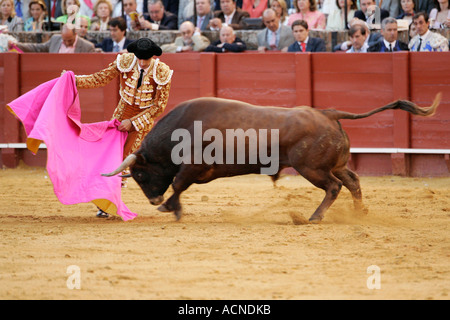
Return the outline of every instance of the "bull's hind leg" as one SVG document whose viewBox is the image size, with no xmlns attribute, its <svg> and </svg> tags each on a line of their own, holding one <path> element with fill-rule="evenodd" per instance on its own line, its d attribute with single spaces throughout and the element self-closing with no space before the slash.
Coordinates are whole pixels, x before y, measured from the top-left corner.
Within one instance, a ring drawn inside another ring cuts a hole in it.
<svg viewBox="0 0 450 320">
<path fill-rule="evenodd" d="M 366 213 L 366 215 L 368 211 L 365 207 L 362 201 L 362 196 L 359 178 L 356 173 L 347 168 L 343 168 L 333 172 L 336 177 L 342 181 L 344 186 L 351 192 L 354 204 L 355 209 L 357 212 Z"/>
<path fill-rule="evenodd" d="M 331 172 L 327 172 L 320 170 L 315 170 L 307 168 L 303 168 L 297 169 L 300 174 L 314 185 L 319 188 L 323 189 L 326 193 L 324 198 L 322 202 L 311 217 L 310 217 L 309 221 L 315 223 L 320 222 L 323 218 L 326 211 L 333 203 L 336 199 L 340 191 L 342 186 L 342 182 L 334 176 Z"/>
</svg>

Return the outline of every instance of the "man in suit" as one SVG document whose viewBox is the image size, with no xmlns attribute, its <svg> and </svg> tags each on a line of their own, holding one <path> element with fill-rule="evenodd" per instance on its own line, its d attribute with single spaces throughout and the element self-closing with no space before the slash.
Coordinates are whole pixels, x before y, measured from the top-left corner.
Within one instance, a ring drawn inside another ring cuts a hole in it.
<svg viewBox="0 0 450 320">
<path fill-rule="evenodd" d="M 63 15 L 62 8 L 62 0 L 45 0 L 45 1 L 47 8 L 50 8 L 51 16 L 51 17 L 56 19 L 58 17 Z"/>
<path fill-rule="evenodd" d="M 369 26 L 373 24 L 380 24 L 385 18 L 389 17 L 389 11 L 380 8 L 376 6 L 375 0 L 360 0 L 360 4 L 361 10 L 357 10 L 354 15 L 354 17 L 367 22 Z M 380 17 L 377 17 L 378 12 L 380 13 Z"/>
<path fill-rule="evenodd" d="M 381 34 L 377 32 L 370 32 L 369 28 L 367 25 L 367 23 L 359 19 L 355 18 L 350 21 L 350 27 L 351 27 L 358 24 L 364 27 L 366 31 L 366 35 L 367 48 L 378 41 L 382 38 Z M 350 49 L 353 43 L 349 40 L 342 43 L 339 43 L 333 47 L 333 52 L 339 52 L 346 51 Z"/>
<path fill-rule="evenodd" d="M 236 36 L 232 27 L 228 25 L 223 25 L 220 31 L 220 39 L 216 41 L 210 45 L 205 49 L 205 52 L 215 52 L 219 53 L 226 52 L 242 52 L 246 50 L 246 45 L 241 39 Z"/>
<path fill-rule="evenodd" d="M 369 48 L 367 41 L 366 43 L 367 36 L 368 38 L 367 32 L 365 27 L 359 24 L 354 24 L 350 29 L 348 33 L 352 46 L 349 50 L 345 51 L 348 53 L 363 53 L 367 52 L 368 46 Z"/>
<path fill-rule="evenodd" d="M 296 41 L 288 47 L 288 52 L 326 52 L 326 48 L 325 43 L 322 39 L 318 38 L 309 37 L 309 33 L 308 26 L 307 22 L 303 20 L 297 20 L 293 22 L 291 27 L 292 29 L 293 35 Z"/>
<path fill-rule="evenodd" d="M 211 5 L 209 0 L 196 0 L 195 3 L 196 12 L 197 14 L 187 19 L 187 20 L 192 22 L 201 31 L 210 30 L 210 20 L 214 18 L 214 15 L 211 9 Z"/>
<path fill-rule="evenodd" d="M 108 23 L 109 28 L 110 32 L 110 38 L 106 38 L 100 44 L 96 45 L 96 48 L 100 48 L 104 52 L 122 52 L 126 51 L 128 45 L 133 42 L 133 41 L 126 38 L 126 34 L 127 28 L 126 21 L 121 17 L 117 17 L 111 19 Z"/>
<path fill-rule="evenodd" d="M 160 30 L 178 30 L 178 17 L 174 14 L 165 10 L 164 6 L 161 0 L 148 0 L 148 8 L 149 16 L 141 16 L 139 19 L 140 25 L 136 26 L 135 30 L 151 30 L 155 31 Z"/>
<path fill-rule="evenodd" d="M 368 52 L 383 52 L 404 51 L 408 51 L 408 45 L 398 40 L 398 28 L 397 19 L 389 17 L 382 21 L 381 28 L 382 39 L 369 47 Z"/>
<path fill-rule="evenodd" d="M 220 4 L 221 10 L 216 10 L 214 14 L 215 18 L 210 20 L 210 25 L 213 29 L 217 30 L 221 30 L 223 24 L 230 26 L 235 30 L 242 29 L 246 26 L 243 25 L 243 19 L 250 17 L 249 13 L 240 9 L 236 5 L 236 0 L 220 0 Z"/>
<path fill-rule="evenodd" d="M 258 52 L 273 51 L 280 51 L 287 52 L 288 48 L 295 40 L 291 30 L 288 26 L 282 25 L 279 24 L 279 19 L 276 14 L 274 10 L 269 8 L 264 11 L 262 18 L 264 24 L 266 28 L 262 30 L 257 34 L 258 46 Z"/>
<path fill-rule="evenodd" d="M 24 22 L 30 17 L 29 10 L 29 4 L 30 0 L 14 0 L 14 4 L 16 15 L 17 16 L 21 18 Z"/>
<path fill-rule="evenodd" d="M 16 44 L 18 48 L 25 52 L 38 52 L 61 53 L 89 53 L 94 52 L 94 44 L 89 41 L 77 36 L 74 28 L 72 28 L 68 25 L 64 25 L 61 32 L 61 35 L 53 35 L 47 42 L 38 44 L 32 43 L 18 43 Z"/>
<path fill-rule="evenodd" d="M 180 26 L 180 30 L 181 36 L 177 37 L 174 43 L 167 44 L 160 46 L 163 52 L 173 53 L 190 52 L 201 52 L 210 44 L 210 40 L 206 37 L 201 35 L 199 31 L 195 31 L 195 27 L 193 23 L 189 21 L 184 21 Z"/>
</svg>

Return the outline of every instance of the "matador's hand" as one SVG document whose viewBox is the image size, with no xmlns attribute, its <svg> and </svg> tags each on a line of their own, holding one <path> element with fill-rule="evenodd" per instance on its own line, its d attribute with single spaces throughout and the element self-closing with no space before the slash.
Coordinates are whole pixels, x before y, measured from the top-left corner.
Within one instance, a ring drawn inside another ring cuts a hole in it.
<svg viewBox="0 0 450 320">
<path fill-rule="evenodd" d="M 132 124 L 130 119 L 125 119 L 125 121 L 124 119 L 118 127 L 118 130 L 121 131 L 127 131 L 127 132 L 131 130 Z"/>
</svg>

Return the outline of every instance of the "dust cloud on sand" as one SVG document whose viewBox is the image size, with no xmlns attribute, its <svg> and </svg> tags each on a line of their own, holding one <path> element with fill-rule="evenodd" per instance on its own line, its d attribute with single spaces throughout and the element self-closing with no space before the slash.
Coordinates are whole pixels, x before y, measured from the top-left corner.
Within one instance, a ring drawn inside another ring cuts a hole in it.
<svg viewBox="0 0 450 320">
<path fill-rule="evenodd" d="M 253 175 L 217 180 L 205 185 L 193 185 L 181 196 L 185 215 L 176 223 L 172 214 L 162 213 L 150 204 L 134 181 L 121 193 L 127 206 L 140 215 L 132 221 L 124 222 L 118 217 L 105 220 L 95 218 L 96 208 L 91 203 L 68 206 L 60 204 L 53 193 L 53 188 L 44 169 L 21 166 L 17 169 L 0 170 L 0 299 L 435 299 L 448 300 L 450 287 L 450 178 L 361 177 L 361 183 L 364 201 L 369 210 L 368 216 L 353 212 L 351 194 L 344 188 L 321 224 L 308 224 L 308 219 L 323 199 L 324 193 L 299 176 L 283 176 L 274 187 L 269 177 Z M 77 266 L 80 271 L 80 289 L 68 289 L 69 266 Z M 368 289 L 371 266 L 376 266 L 380 272 L 380 289 Z"/>
</svg>

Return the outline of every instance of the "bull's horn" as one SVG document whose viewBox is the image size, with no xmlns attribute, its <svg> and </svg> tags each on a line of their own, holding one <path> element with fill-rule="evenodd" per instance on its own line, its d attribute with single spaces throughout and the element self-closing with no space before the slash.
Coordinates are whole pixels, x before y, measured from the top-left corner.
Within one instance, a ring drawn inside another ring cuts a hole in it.
<svg viewBox="0 0 450 320">
<path fill-rule="evenodd" d="M 136 161 L 136 155 L 134 154 L 130 154 L 122 163 L 117 169 L 110 173 L 105 174 L 101 174 L 102 176 L 106 176 L 108 177 L 116 175 L 124 170 L 135 163 Z"/>
</svg>

